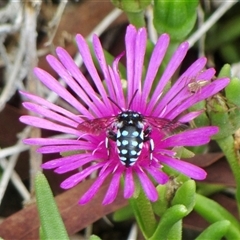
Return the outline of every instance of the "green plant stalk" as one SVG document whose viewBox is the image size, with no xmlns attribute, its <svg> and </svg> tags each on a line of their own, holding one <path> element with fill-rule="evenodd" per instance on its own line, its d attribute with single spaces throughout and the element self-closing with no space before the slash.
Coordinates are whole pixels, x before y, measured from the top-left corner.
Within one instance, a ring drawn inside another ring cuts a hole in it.
<svg viewBox="0 0 240 240">
<path fill-rule="evenodd" d="M 144 12 L 142 11 L 138 11 L 140 12 L 125 12 L 127 15 L 129 22 L 134 25 L 134 26 L 138 28 L 145 27 Z"/>
<path fill-rule="evenodd" d="M 225 155 L 227 160 L 229 164 L 235 179 L 237 185 L 236 190 L 236 197 L 238 209 L 238 213 L 240 214 L 240 168 L 239 159 L 236 151 L 234 145 L 234 139 L 232 135 L 229 136 L 225 138 L 219 139 L 216 140 L 218 144 L 222 150 Z"/>
<path fill-rule="evenodd" d="M 219 204 L 213 200 L 210 199 L 204 196 L 197 194 L 196 195 L 196 205 L 195 203 L 194 209 L 196 212 L 210 223 L 214 223 L 223 220 L 227 220 L 231 223 L 229 227 L 229 229 L 226 234 L 227 239 L 231 240 L 234 239 L 239 239 L 240 233 L 240 226 L 238 220 L 229 212 Z"/>
<path fill-rule="evenodd" d="M 143 235 L 144 235 L 145 239 L 148 239 L 154 232 L 157 226 L 157 222 L 153 211 L 152 206 L 148 199 L 146 197 L 142 190 L 140 190 L 139 196 L 136 198 L 131 198 L 129 201 L 136 219 L 139 227 L 140 228 Z"/>
<path fill-rule="evenodd" d="M 208 239 L 221 240 L 225 235 L 226 237 L 227 232 L 229 229 L 231 223 L 227 220 L 223 220 L 216 222 L 212 224 L 201 233 L 195 240 L 204 240 Z"/>
</svg>

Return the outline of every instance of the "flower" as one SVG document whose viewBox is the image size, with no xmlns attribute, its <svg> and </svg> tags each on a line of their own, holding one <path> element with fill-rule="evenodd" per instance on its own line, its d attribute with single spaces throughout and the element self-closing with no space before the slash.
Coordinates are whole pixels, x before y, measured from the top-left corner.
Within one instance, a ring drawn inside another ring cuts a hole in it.
<svg viewBox="0 0 240 240">
<path fill-rule="evenodd" d="M 218 128 L 213 126 L 190 129 L 176 133 L 172 130 L 182 124 L 190 121 L 200 115 L 203 111 L 187 112 L 188 108 L 196 103 L 213 95 L 221 90 L 228 84 L 229 80 L 224 78 L 210 82 L 216 71 L 212 68 L 205 70 L 206 58 L 201 58 L 196 61 L 183 73 L 172 87 L 166 92 L 166 86 L 186 55 L 188 48 L 188 43 L 184 42 L 177 48 L 160 79 L 154 80 L 167 50 L 169 42 L 169 37 L 166 33 L 160 36 L 152 53 L 145 77 L 143 77 L 144 58 L 146 47 L 147 35 L 145 27 L 138 30 L 133 26 L 128 25 L 125 38 L 126 52 L 127 85 L 126 94 L 122 86 L 118 65 L 121 55 L 114 60 L 111 66 L 107 65 L 101 44 L 97 36 L 93 37 L 94 51 L 102 72 L 105 81 L 105 85 L 97 72 L 87 44 L 81 35 L 76 35 L 76 41 L 84 63 L 95 86 L 91 86 L 75 64 L 73 60 L 63 48 L 57 47 L 56 52 L 58 59 L 51 55 L 47 55 L 47 60 L 51 66 L 66 83 L 71 91 L 69 91 L 48 73 L 36 67 L 35 73 L 42 83 L 57 94 L 79 112 L 73 113 L 44 99 L 26 92 L 20 93 L 32 101 L 23 103 L 25 108 L 42 116 L 21 116 L 20 121 L 35 127 L 57 131 L 74 135 L 76 139 L 32 138 L 24 140 L 25 144 L 40 145 L 38 152 L 43 154 L 52 153 L 72 152 L 72 155 L 61 157 L 42 164 L 43 169 L 55 169 L 55 173 L 64 173 L 81 168 L 82 170 L 74 174 L 61 183 L 61 187 L 65 189 L 72 188 L 96 171 L 97 175 L 95 182 L 80 199 L 80 204 L 84 204 L 92 199 L 106 178 L 110 175 L 111 179 L 109 187 L 103 200 L 103 204 L 108 204 L 114 201 L 118 192 L 121 178 L 124 178 L 124 198 L 132 198 L 138 179 L 149 201 L 157 201 L 158 195 L 153 182 L 164 185 L 168 180 L 168 175 L 162 171 L 163 163 L 195 180 L 203 180 L 206 176 L 206 172 L 199 167 L 176 158 L 173 147 L 180 146 L 196 146 L 208 143 L 211 136 L 218 132 Z M 125 166 L 116 138 L 118 131 L 120 144 L 124 141 L 122 125 L 118 122 L 121 112 L 138 114 L 144 119 L 137 121 L 139 133 L 143 135 L 133 150 L 137 150 L 139 155 L 133 162 L 131 166 Z M 194 91 L 188 86 L 194 81 L 198 82 L 204 81 L 200 88 Z M 153 89 L 153 84 L 157 81 L 156 89 Z M 144 124 L 144 131 L 140 128 Z M 156 126 L 150 124 L 152 121 Z"/>
</svg>

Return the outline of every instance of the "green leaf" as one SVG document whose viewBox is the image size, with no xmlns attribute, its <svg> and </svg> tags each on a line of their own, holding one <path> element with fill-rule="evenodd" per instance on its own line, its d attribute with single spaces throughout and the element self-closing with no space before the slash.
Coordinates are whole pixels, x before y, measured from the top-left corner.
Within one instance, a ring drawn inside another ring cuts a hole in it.
<svg viewBox="0 0 240 240">
<path fill-rule="evenodd" d="M 91 235 L 89 239 L 90 240 L 101 240 L 101 238 L 95 235 Z"/>
<path fill-rule="evenodd" d="M 118 210 L 115 212 L 114 212 L 113 216 L 113 220 L 117 222 L 123 221 L 128 219 L 132 217 L 133 217 L 133 212 L 131 206 L 128 205 L 124 207 L 123 208 Z"/>
<path fill-rule="evenodd" d="M 180 42 L 185 39 L 187 35 L 191 32 L 195 24 L 197 16 L 197 10 L 198 1 L 196 0 L 181 1 L 177 0 L 168 1 L 164 0 L 154 0 L 154 25 L 158 33 L 161 34 L 165 32 L 171 35 L 171 40 L 176 42 Z"/>
<path fill-rule="evenodd" d="M 167 240 L 182 240 L 182 220 L 180 220 L 174 224 L 170 230 L 168 234 L 168 236 Z"/>
<path fill-rule="evenodd" d="M 145 9 L 151 2 L 151 0 L 111 0 L 111 1 L 115 6 L 116 7 L 121 9 L 126 12 L 139 12 Z"/>
<path fill-rule="evenodd" d="M 155 213 L 156 214 L 159 216 L 162 216 L 169 206 L 169 205 L 171 194 L 169 194 L 169 183 L 167 183 L 163 185 L 158 185 L 156 189 L 157 189 L 158 195 L 158 199 L 157 201 L 152 203 L 152 206 Z"/>
<path fill-rule="evenodd" d="M 216 140 L 219 146 L 222 150 L 228 162 L 234 176 L 236 183 L 237 187 L 236 188 L 236 195 L 235 195 L 237 202 L 238 210 L 240 213 L 240 171 L 239 154 L 238 150 L 235 147 L 235 140 L 233 136 L 232 135 L 228 135 L 230 136 L 224 138 L 218 139 Z"/>
<path fill-rule="evenodd" d="M 223 221 L 218 221 L 212 224 L 199 235 L 196 239 L 197 240 L 204 240 L 208 239 L 221 240 L 226 234 L 229 228 L 231 223 L 227 220 L 221 220 Z"/>
<path fill-rule="evenodd" d="M 240 79 L 236 77 L 232 77 L 234 78 L 231 78 L 229 85 L 225 88 L 226 97 L 229 102 L 236 105 L 236 106 L 240 107 Z"/>
<path fill-rule="evenodd" d="M 153 235 L 148 239 L 151 240 L 168 239 L 168 236 L 171 229 L 174 225 L 175 224 L 184 217 L 186 216 L 188 211 L 184 205 L 178 204 L 180 205 L 175 205 L 167 209 L 165 213 L 163 215 L 158 225 L 156 230 Z"/>
<path fill-rule="evenodd" d="M 147 240 L 154 232 L 156 228 L 157 224 L 154 213 L 152 207 L 152 206 L 149 200 L 145 195 L 142 189 L 141 189 L 137 198 L 133 198 L 129 199 L 130 204 L 134 213 L 134 215 L 137 221 L 138 225 L 141 230 L 142 233 Z"/>
<path fill-rule="evenodd" d="M 68 235 L 59 212 L 49 185 L 46 178 L 45 177 L 41 172 L 36 175 L 35 182 L 36 196 L 38 212 L 39 212 L 41 226 L 40 235 L 43 239 L 62 239 L 66 240 L 69 239 Z"/>
<path fill-rule="evenodd" d="M 227 233 L 226 232 L 226 237 L 231 240 L 232 239 L 239 239 L 240 233 L 240 226 L 238 220 L 224 208 L 216 202 L 208 198 L 198 194 L 196 194 L 196 203 L 194 207 L 194 210 L 206 220 L 210 223 L 214 223 L 223 220 L 228 220 L 231 224 Z"/>
<path fill-rule="evenodd" d="M 172 201 L 171 204 L 174 205 L 180 204 L 184 205 L 187 209 L 187 210 L 189 214 L 192 210 L 195 204 L 196 186 L 195 181 L 193 180 L 189 180 L 184 183 L 178 188 Z"/>
</svg>

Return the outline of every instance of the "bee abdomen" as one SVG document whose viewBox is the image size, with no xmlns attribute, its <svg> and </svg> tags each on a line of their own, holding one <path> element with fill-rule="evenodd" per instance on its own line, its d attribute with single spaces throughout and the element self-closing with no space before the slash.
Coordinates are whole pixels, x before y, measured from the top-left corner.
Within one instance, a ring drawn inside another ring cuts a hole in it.
<svg viewBox="0 0 240 240">
<path fill-rule="evenodd" d="M 117 134 L 117 148 L 120 160 L 122 164 L 128 167 L 134 165 L 141 153 L 142 148 L 143 146 L 144 136 L 143 129 L 132 125 L 130 126 L 128 125 L 118 129 Z"/>
</svg>

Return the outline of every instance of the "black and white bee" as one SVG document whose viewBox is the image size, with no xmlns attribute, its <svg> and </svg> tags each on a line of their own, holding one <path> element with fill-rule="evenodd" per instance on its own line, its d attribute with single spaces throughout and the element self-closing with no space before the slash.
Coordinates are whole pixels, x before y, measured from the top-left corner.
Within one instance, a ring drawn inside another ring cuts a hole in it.
<svg viewBox="0 0 240 240">
<path fill-rule="evenodd" d="M 135 111 L 130 110 L 121 111 L 117 116 L 99 118 L 85 121 L 79 124 L 78 129 L 85 132 L 98 135 L 106 131 L 106 146 L 108 150 L 110 146 L 109 140 L 116 142 L 116 146 L 121 163 L 127 167 L 133 166 L 138 159 L 142 151 L 144 143 L 148 141 L 149 145 L 150 152 L 149 155 L 151 161 L 152 159 L 152 153 L 154 149 L 154 142 L 151 138 L 151 133 L 153 128 L 163 131 L 167 136 L 178 129 L 185 129 L 187 126 L 184 124 L 177 121 L 171 121 L 167 119 L 154 117 L 150 116 L 144 116 L 140 113 Z"/>
</svg>

